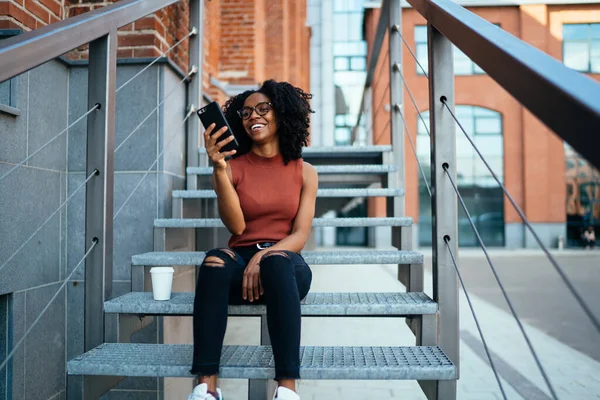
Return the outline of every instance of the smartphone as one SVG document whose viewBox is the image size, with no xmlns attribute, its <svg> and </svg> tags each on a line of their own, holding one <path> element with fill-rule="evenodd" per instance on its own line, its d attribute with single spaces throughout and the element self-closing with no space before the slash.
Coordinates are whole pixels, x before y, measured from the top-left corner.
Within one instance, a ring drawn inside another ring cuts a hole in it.
<svg viewBox="0 0 600 400">
<path fill-rule="evenodd" d="M 233 135 L 233 133 L 225 117 L 219 104 L 215 101 L 201 108 L 196 112 L 206 130 L 211 124 L 215 123 L 215 127 L 211 135 L 218 131 L 220 129 L 225 126 L 227 127 L 227 131 L 220 136 L 217 140 L 217 143 Z M 221 152 L 224 152 L 238 149 L 239 144 L 234 136 L 234 140 L 230 142 L 221 149 Z"/>
</svg>

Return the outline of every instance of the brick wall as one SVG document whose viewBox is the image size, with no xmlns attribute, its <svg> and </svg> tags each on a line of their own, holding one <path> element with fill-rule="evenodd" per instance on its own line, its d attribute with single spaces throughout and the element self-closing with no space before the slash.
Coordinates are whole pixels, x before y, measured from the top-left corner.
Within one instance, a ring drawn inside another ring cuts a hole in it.
<svg viewBox="0 0 600 400">
<path fill-rule="evenodd" d="M 64 18 L 64 1 L 50 0 L 43 0 L 39 1 L 33 0 L 11 0 L 7 1 L 0 1 L 0 29 L 16 29 L 29 30 L 36 29 L 54 22 L 58 22 Z"/>
<path fill-rule="evenodd" d="M 189 19 L 189 9 L 187 1 L 183 0 L 178 3 L 163 9 L 153 15 L 148 16 L 120 29 L 118 41 L 118 56 L 122 58 L 144 57 L 157 57 L 182 38 L 188 33 Z M 28 31 L 100 8 L 112 3 L 112 1 L 42 0 L 9 0 L 0 2 L 0 29 L 20 29 Z M 187 72 L 188 64 L 187 40 L 171 52 L 168 56 L 182 69 Z M 87 45 L 70 52 L 67 56 L 72 59 L 84 59 L 88 57 Z"/>
<path fill-rule="evenodd" d="M 204 0 L 204 30 L 203 89 L 213 98 L 222 103 L 226 100 L 226 94 L 211 83 L 211 76 L 225 84 L 252 85 L 268 79 L 284 80 L 308 90 L 310 86 L 310 68 L 309 51 L 310 29 L 306 26 L 307 8 L 306 0 Z M 146 58 L 157 57 L 188 34 L 189 20 L 188 0 L 181 1 L 120 29 L 118 41 L 118 57 L 123 58 Z M 114 1 L 74 0 L 0 0 L 0 29 L 17 29 L 30 30 L 106 6 Z M 188 44 L 186 40 L 168 55 L 182 70 L 188 71 Z M 87 45 L 68 53 L 68 57 L 75 59 L 86 59 L 88 55 Z"/>
</svg>

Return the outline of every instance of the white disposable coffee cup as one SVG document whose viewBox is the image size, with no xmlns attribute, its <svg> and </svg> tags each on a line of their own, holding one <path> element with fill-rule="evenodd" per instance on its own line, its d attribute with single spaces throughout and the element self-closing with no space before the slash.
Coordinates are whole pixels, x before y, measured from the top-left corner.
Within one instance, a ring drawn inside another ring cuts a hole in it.
<svg viewBox="0 0 600 400">
<path fill-rule="evenodd" d="M 153 298 L 158 301 L 170 300 L 171 294 L 173 277 L 174 269 L 171 267 L 154 267 L 150 269 L 150 271 L 152 280 Z"/>
</svg>

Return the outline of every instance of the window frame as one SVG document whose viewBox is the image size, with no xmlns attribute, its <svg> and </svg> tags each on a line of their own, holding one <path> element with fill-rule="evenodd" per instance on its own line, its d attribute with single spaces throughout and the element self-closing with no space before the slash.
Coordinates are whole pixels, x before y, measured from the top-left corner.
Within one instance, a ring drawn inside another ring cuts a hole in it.
<svg viewBox="0 0 600 400">
<path fill-rule="evenodd" d="M 8 82 L 9 86 L 9 99 L 8 103 L 0 103 L 0 113 L 3 113 L 15 116 L 19 116 L 21 113 L 18 107 L 17 94 L 18 83 L 17 78 L 19 77 L 14 77 L 6 81 L 0 83 Z M 8 38 L 19 34 L 23 31 L 19 29 L 4 29 L 0 31 L 0 40 Z"/>
<path fill-rule="evenodd" d="M 587 23 L 562 23 L 562 36 L 563 36 L 561 45 L 562 55 L 562 60 L 563 64 L 569 68 L 579 72 L 594 74 L 600 74 L 600 65 L 597 71 L 592 71 L 592 43 L 596 41 L 600 44 L 600 39 L 593 39 L 591 32 L 592 31 L 591 27 L 597 24 L 600 28 L 600 22 L 591 22 Z M 565 56 L 566 54 L 565 48 L 567 43 L 586 43 L 587 49 L 588 60 L 586 69 L 579 69 L 571 67 L 567 65 Z M 564 31 L 566 26 L 584 26 L 588 28 L 587 39 L 585 40 L 569 40 L 565 39 L 565 35 Z"/>
</svg>

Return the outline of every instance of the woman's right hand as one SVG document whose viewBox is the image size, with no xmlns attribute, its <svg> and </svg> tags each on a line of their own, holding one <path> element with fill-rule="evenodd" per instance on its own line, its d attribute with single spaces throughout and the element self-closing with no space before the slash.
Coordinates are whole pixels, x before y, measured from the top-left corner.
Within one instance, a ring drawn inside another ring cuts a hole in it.
<svg viewBox="0 0 600 400">
<path fill-rule="evenodd" d="M 212 161 L 215 169 L 224 170 L 227 166 L 225 159 L 227 157 L 235 154 L 237 150 L 233 150 L 226 152 L 221 152 L 222 148 L 229 143 L 234 140 L 234 136 L 232 135 L 225 139 L 217 143 L 218 138 L 222 136 L 227 130 L 227 126 L 220 129 L 213 134 L 212 133 L 216 125 L 213 123 L 204 131 L 204 141 L 206 150 L 209 157 Z"/>
</svg>

